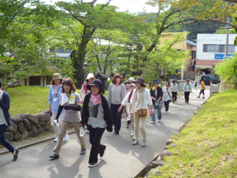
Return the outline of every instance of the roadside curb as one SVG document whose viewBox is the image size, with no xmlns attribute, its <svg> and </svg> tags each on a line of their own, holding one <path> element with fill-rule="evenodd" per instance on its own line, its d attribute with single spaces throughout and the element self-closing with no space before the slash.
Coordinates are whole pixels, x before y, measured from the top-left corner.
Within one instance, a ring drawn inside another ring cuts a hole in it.
<svg viewBox="0 0 237 178">
<path fill-rule="evenodd" d="M 51 136 L 48 138 L 37 141 L 34 142 L 34 141 L 30 143 L 23 145 L 22 145 L 16 148 L 21 149 L 22 149 L 32 146 L 42 143 L 52 140 L 56 137 L 55 136 Z M 11 153 L 7 150 L 5 151 L 0 151 L 0 155 L 5 155 L 3 154 Z M 76 132 L 74 131 L 69 131 L 68 134 L 72 134 Z"/>
</svg>

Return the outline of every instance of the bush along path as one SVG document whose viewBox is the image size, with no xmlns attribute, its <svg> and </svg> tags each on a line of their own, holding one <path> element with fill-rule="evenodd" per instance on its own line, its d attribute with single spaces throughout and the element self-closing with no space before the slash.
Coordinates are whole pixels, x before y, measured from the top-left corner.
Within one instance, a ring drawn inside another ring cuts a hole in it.
<svg viewBox="0 0 237 178">
<path fill-rule="evenodd" d="M 186 122 L 180 130 L 180 132 L 171 139 L 167 141 L 165 149 L 161 153 L 152 163 L 148 165 L 147 169 L 151 169 L 150 172 L 145 176 L 150 178 L 163 177 L 165 178 L 170 177 L 225 177 L 237 177 L 237 117 L 236 113 L 237 105 L 237 90 L 231 90 L 221 93 L 215 94 L 201 107 L 199 109 L 190 120 Z"/>
</svg>

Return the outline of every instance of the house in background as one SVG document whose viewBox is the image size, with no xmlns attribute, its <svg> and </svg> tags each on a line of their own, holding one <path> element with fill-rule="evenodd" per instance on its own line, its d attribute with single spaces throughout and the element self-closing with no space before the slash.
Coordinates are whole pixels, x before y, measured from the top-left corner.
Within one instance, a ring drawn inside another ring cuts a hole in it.
<svg viewBox="0 0 237 178">
<path fill-rule="evenodd" d="M 41 74 L 43 75 L 36 75 L 25 78 L 20 82 L 21 86 L 32 86 L 49 87 L 50 85 L 50 83 L 52 79 L 52 75 L 45 75 Z M 53 73 L 61 73 L 61 70 L 55 66 L 51 67 L 49 67 L 49 70 Z"/>
<path fill-rule="evenodd" d="M 225 53 L 226 55 L 226 39 L 227 35 L 225 34 L 198 34 L 197 37 L 197 58 L 195 67 L 196 71 L 196 78 L 199 79 L 203 73 L 208 74 L 213 74 L 215 65 L 219 64 L 221 62 L 226 58 Z M 237 51 L 237 47 L 235 46 L 234 45 L 234 41 L 237 35 L 237 34 L 229 34 L 228 57 L 233 57 L 233 54 Z"/>
<path fill-rule="evenodd" d="M 172 47 L 179 51 L 181 50 L 190 51 L 189 56 L 186 60 L 184 64 L 183 69 L 178 69 L 178 73 L 181 75 L 181 79 L 195 79 L 194 64 L 195 66 L 196 58 L 197 44 L 187 39 L 187 36 L 185 36 L 183 40 L 180 42 L 175 43 Z M 183 35 L 183 32 L 170 32 L 166 33 L 163 33 L 160 38 L 160 42 L 159 46 L 161 46 L 163 45 L 165 40 L 170 41 L 173 39 L 175 34 L 178 34 Z"/>
</svg>

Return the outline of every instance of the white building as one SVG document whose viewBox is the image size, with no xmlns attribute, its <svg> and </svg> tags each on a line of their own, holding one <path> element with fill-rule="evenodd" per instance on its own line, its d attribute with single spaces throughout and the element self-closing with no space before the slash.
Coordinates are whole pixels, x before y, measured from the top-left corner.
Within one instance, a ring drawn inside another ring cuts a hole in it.
<svg viewBox="0 0 237 178">
<path fill-rule="evenodd" d="M 197 74 L 200 74 L 204 72 L 208 74 L 212 73 L 214 66 L 219 63 L 225 59 L 226 47 L 226 41 L 227 35 L 225 34 L 198 34 L 197 37 L 197 52 L 195 69 L 197 70 Z M 229 35 L 228 56 L 232 58 L 234 53 L 237 52 L 237 48 L 234 44 L 235 36 L 236 38 L 237 34 L 231 34 Z"/>
</svg>

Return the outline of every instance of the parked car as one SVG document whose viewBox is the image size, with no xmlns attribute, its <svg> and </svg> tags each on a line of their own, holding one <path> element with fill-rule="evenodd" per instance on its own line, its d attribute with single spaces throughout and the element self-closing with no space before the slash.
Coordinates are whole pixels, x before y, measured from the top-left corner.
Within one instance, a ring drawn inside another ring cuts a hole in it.
<svg viewBox="0 0 237 178">
<path fill-rule="evenodd" d="M 203 80 L 205 84 L 210 84 L 210 82 L 211 80 L 213 84 L 217 84 L 221 82 L 220 81 L 216 76 L 212 75 L 202 75 L 201 78 L 201 80 Z"/>
</svg>

